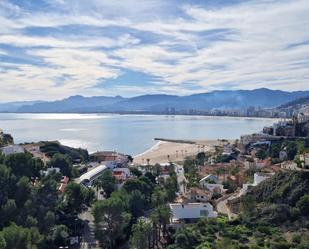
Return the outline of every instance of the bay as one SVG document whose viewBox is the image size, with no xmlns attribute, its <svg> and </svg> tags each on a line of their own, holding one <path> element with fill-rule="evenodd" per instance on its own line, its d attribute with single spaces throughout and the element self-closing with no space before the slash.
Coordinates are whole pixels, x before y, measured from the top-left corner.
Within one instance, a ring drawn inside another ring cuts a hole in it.
<svg viewBox="0 0 309 249">
<path fill-rule="evenodd" d="M 238 139 L 240 135 L 253 133 L 261 131 L 264 126 L 272 125 L 275 119 L 253 118 L 223 117 L 187 116 L 145 115 L 91 114 L 30 114 L 0 113 L 0 127 L 4 132 L 12 134 L 16 143 L 45 141 L 48 140 L 57 140 L 68 146 L 85 148 L 92 152 L 100 150 L 114 150 L 133 155 L 139 154 L 148 149 L 157 142 L 153 140 L 155 137 L 175 139 L 193 139 L 202 140 L 225 139 Z"/>
</svg>

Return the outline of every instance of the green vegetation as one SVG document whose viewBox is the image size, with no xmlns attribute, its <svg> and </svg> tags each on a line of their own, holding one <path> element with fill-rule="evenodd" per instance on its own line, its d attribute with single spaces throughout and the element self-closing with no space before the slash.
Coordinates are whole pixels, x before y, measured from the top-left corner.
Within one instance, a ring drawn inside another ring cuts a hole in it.
<svg viewBox="0 0 309 249">
<path fill-rule="evenodd" d="M 174 171 L 174 167 L 172 164 L 170 167 L 169 177 L 163 181 L 155 181 L 155 175 L 151 172 L 156 172 L 156 167 L 149 167 L 150 171 L 142 175 L 140 171 L 134 170 L 135 178 L 127 180 L 124 184 L 121 190 L 116 190 L 112 192 L 110 197 L 104 200 L 97 201 L 93 207 L 93 212 L 95 220 L 95 233 L 101 247 L 109 249 L 117 247 L 130 241 L 131 248 L 136 248 L 140 249 L 152 248 L 164 245 L 168 236 L 167 224 L 169 223 L 171 214 L 167 203 L 174 201 L 178 189 L 177 182 L 177 177 Z M 141 218 L 146 215 L 149 218 Z"/>
<path fill-rule="evenodd" d="M 94 193 L 90 190 L 82 188 L 77 184 L 73 183 L 69 183 L 65 189 L 65 193 L 61 194 L 58 189 L 62 175 L 61 173 L 54 173 L 47 176 L 41 177 L 40 172 L 45 167 L 42 160 L 33 158 L 29 153 L 22 153 L 6 156 L 0 155 L 0 249 L 25 248 L 53 249 L 68 245 L 70 236 L 77 236 L 81 227 L 81 222 L 78 218 L 78 214 L 81 210 L 82 205 L 90 205 L 94 197 Z M 53 167 L 56 161 L 53 160 L 50 163 Z"/>
<path fill-rule="evenodd" d="M 309 197 L 308 193 L 309 185 L 309 173 L 299 172 L 291 172 L 289 173 L 280 173 L 272 178 L 265 181 L 248 192 L 248 194 L 233 202 L 232 206 L 240 208 L 241 213 L 239 219 L 230 222 L 226 217 L 221 217 L 214 219 L 205 219 L 191 225 L 186 225 L 181 229 L 175 231 L 171 237 L 172 242 L 167 249 L 219 249 L 223 248 L 240 249 L 262 249 L 266 248 L 275 249 L 300 249 L 309 248 L 309 234 L 308 230 L 309 226 Z"/>
<path fill-rule="evenodd" d="M 0 147 L 6 146 L 14 143 L 13 137 L 9 134 L 2 133 L 1 129 L 0 131 Z"/>
<path fill-rule="evenodd" d="M 198 173 L 198 162 L 202 159 L 191 159 L 187 158 L 184 162 L 183 166 L 186 179 L 188 180 L 188 187 L 192 187 L 197 186 L 200 179 L 199 180 Z M 200 152 L 197 156 L 197 158 L 201 155 Z"/>
<path fill-rule="evenodd" d="M 44 153 L 48 156 L 52 158 L 55 154 L 62 154 L 68 156 L 68 158 L 72 161 L 70 162 L 79 161 L 85 161 L 89 160 L 89 155 L 87 150 L 81 149 L 77 149 L 62 145 L 58 142 L 41 142 L 40 151 Z"/>
</svg>

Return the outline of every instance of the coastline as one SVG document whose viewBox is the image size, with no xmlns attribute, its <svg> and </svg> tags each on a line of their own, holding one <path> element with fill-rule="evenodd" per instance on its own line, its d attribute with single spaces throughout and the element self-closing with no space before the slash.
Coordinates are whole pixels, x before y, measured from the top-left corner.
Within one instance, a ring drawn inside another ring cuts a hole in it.
<svg viewBox="0 0 309 249">
<path fill-rule="evenodd" d="M 165 143 L 164 141 L 157 141 L 155 144 L 143 152 L 135 155 L 134 154 L 133 158 L 142 157 L 147 155 L 147 153 L 149 153 L 153 151 L 157 148 L 158 148 L 160 144 Z"/>
<path fill-rule="evenodd" d="M 196 156 L 196 154 L 200 152 L 204 152 L 213 151 L 217 145 L 221 145 L 225 142 L 218 140 L 192 140 L 190 144 L 188 141 L 180 142 L 175 142 L 175 140 L 167 141 L 169 139 L 164 139 L 164 141 L 160 141 L 153 146 L 142 153 L 134 156 L 133 165 L 144 165 L 147 163 L 147 159 L 149 159 L 150 164 L 162 163 L 183 161 L 187 157 Z"/>
</svg>

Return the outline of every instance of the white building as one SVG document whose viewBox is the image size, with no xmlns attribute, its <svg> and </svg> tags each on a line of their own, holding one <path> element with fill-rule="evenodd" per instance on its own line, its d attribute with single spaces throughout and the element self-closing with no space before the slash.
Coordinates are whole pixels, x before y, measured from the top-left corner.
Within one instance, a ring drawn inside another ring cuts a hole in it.
<svg viewBox="0 0 309 249">
<path fill-rule="evenodd" d="M 265 180 L 273 176 L 276 173 L 264 173 L 256 172 L 258 173 L 254 173 L 254 181 L 253 185 L 256 186 Z"/>
<path fill-rule="evenodd" d="M 306 153 L 304 156 L 304 164 L 305 168 L 309 168 L 309 153 Z"/>
<path fill-rule="evenodd" d="M 246 194 L 249 188 L 252 187 L 259 185 L 260 183 L 269 178 L 273 176 L 276 173 L 266 173 L 256 172 L 258 173 L 254 173 L 254 181 L 251 185 L 251 183 L 243 184 L 243 186 L 240 192 L 240 195 L 242 195 Z"/>
<path fill-rule="evenodd" d="M 213 183 L 204 182 L 200 183 L 200 186 L 205 189 L 211 191 L 213 193 L 220 193 L 220 194 L 225 192 L 223 185 L 221 184 Z"/>
<path fill-rule="evenodd" d="M 298 171 L 302 170 L 296 165 L 298 164 L 292 161 L 286 161 L 281 163 L 281 168 L 283 169 L 290 170 L 294 170 Z"/>
<path fill-rule="evenodd" d="M 52 167 L 51 168 L 47 168 L 47 170 L 43 171 L 44 170 L 40 171 L 41 175 L 48 175 L 53 172 L 58 173 L 60 172 L 60 168 L 58 168 L 54 167 L 56 168 Z"/>
<path fill-rule="evenodd" d="M 300 113 L 297 115 L 297 119 L 299 123 L 305 123 L 309 122 L 309 113 Z"/>
<path fill-rule="evenodd" d="M 84 181 L 88 181 L 91 182 L 100 176 L 100 175 L 103 171 L 107 169 L 106 165 L 99 165 L 99 166 L 91 170 L 80 176 L 79 180 L 80 182 Z"/>
<path fill-rule="evenodd" d="M 0 149 L 4 155 L 7 155 L 5 156 L 17 153 L 24 153 L 25 151 L 23 147 L 19 145 L 8 145 L 10 146 L 6 146 L 1 148 Z"/>
<path fill-rule="evenodd" d="M 188 222 L 196 220 L 205 217 L 214 218 L 212 217 L 217 217 L 217 213 L 214 211 L 213 206 L 209 203 L 190 203 L 186 204 L 176 203 L 173 203 L 169 204 L 171 211 L 172 215 L 171 222 L 173 223 L 177 223 L 181 221 L 185 221 Z"/>
</svg>

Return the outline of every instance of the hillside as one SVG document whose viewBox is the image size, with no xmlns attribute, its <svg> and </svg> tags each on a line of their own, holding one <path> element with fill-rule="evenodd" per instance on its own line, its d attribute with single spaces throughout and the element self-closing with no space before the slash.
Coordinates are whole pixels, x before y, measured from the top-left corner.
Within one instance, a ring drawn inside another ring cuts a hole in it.
<svg viewBox="0 0 309 249">
<path fill-rule="evenodd" d="M 216 219 L 209 219 L 201 220 L 197 223 L 192 225 L 188 224 L 181 229 L 174 232 L 168 249 L 223 249 L 227 248 L 232 249 L 262 249 L 266 248 L 275 249 L 304 249 L 309 248 L 309 188 L 309 173 L 299 172 L 290 172 L 278 174 L 250 190 L 246 195 L 233 201 L 233 205 L 241 209 L 239 220 L 230 221 L 225 217 L 220 217 Z"/>
<path fill-rule="evenodd" d="M 245 109 L 251 106 L 266 108 L 271 108 L 279 106 L 283 104 L 309 95 L 309 91 L 286 92 L 284 91 L 264 89 L 248 90 L 226 91 L 215 91 L 207 93 L 196 94 L 187 96 L 167 95 L 163 94 L 151 95 L 145 95 L 129 98 L 125 98 L 120 96 L 112 97 L 100 96 L 92 97 L 74 96 L 61 100 L 48 102 L 28 103 L 17 107 L 13 111 L 20 112 L 32 112 L 36 113 L 43 112 L 84 112 L 88 113 L 95 112 L 135 113 L 145 113 L 149 112 L 156 113 L 164 112 L 168 108 L 175 108 L 176 111 L 186 111 L 192 109 L 203 111 L 209 111 L 213 109 Z M 11 103 L 1 105 L 0 111 L 12 111 Z"/>
<path fill-rule="evenodd" d="M 303 107 L 308 106 L 309 106 L 309 96 L 305 97 L 299 98 L 290 102 L 284 104 L 278 107 L 279 110 L 286 111 L 296 112 L 300 111 Z"/>
<path fill-rule="evenodd" d="M 304 217 L 309 217 L 309 199 L 305 209 L 300 208 L 300 201 L 304 196 L 309 194 L 309 172 L 290 172 L 286 173 L 280 173 L 271 178 L 266 180 L 256 187 L 252 189 L 244 196 L 240 200 L 240 211 L 249 218 L 253 222 L 262 221 L 279 226 L 283 226 L 292 228 L 297 223 L 297 228 L 302 227 L 309 227 L 309 220 Z"/>
</svg>

